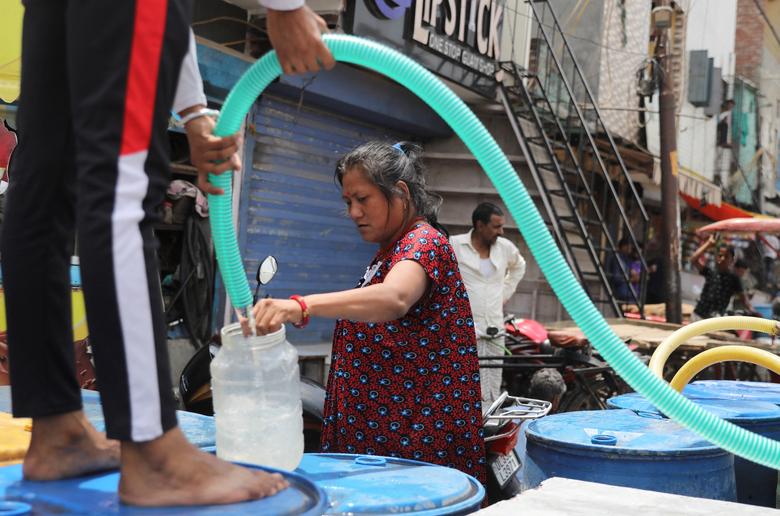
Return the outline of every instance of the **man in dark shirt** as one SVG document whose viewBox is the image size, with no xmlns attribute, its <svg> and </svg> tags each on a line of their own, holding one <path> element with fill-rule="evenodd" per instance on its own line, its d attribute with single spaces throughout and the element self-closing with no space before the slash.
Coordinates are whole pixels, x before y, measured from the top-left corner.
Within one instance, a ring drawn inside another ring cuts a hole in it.
<svg viewBox="0 0 780 516">
<path fill-rule="evenodd" d="M 716 258 L 716 265 L 715 270 L 702 263 L 701 258 L 704 253 L 716 243 L 715 235 L 711 235 L 696 251 L 690 258 L 691 264 L 698 269 L 701 275 L 705 277 L 705 283 L 699 300 L 692 315 L 692 322 L 698 320 L 720 315 L 725 312 L 731 300 L 732 296 L 737 295 L 746 309 L 752 312 L 753 308 L 743 289 L 739 277 L 731 271 L 734 258 L 734 250 L 727 246 L 719 246 Z"/>
</svg>

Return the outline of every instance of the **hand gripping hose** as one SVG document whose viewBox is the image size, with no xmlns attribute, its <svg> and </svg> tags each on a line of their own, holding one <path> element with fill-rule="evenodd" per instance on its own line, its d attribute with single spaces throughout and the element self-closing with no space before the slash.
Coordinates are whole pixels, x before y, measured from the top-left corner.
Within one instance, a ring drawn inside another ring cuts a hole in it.
<svg viewBox="0 0 780 516">
<path fill-rule="evenodd" d="M 664 413 L 723 448 L 760 464 L 780 469 L 780 444 L 735 426 L 698 407 L 670 388 L 664 381 L 650 373 L 614 333 L 589 299 L 565 261 L 519 177 L 493 138 L 466 105 L 430 72 L 404 55 L 376 43 L 345 35 L 326 35 L 324 40 L 337 60 L 362 66 L 381 73 L 405 86 L 429 105 L 451 126 L 474 155 L 492 181 L 520 228 L 522 234 L 544 274 L 567 311 L 600 353 L 628 383 Z M 252 299 L 231 221 L 231 173 L 209 177 L 212 184 L 226 191 L 222 196 L 208 196 L 213 210 L 211 216 L 218 260 L 228 292 L 236 307 L 248 306 Z M 267 85 L 282 72 L 274 52 L 270 52 L 254 64 L 243 76 L 228 96 L 215 132 L 221 136 L 235 133 L 252 104 Z"/>
</svg>

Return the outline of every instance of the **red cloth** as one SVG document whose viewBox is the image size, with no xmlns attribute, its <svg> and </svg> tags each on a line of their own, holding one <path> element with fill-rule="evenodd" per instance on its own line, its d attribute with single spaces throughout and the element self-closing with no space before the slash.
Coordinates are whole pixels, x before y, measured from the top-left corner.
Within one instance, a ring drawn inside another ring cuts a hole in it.
<svg viewBox="0 0 780 516">
<path fill-rule="evenodd" d="M 419 222 L 407 231 L 396 244 L 376 255 L 369 269 L 380 263 L 367 285 L 380 283 L 395 264 L 404 260 L 414 260 L 423 267 L 431 281 L 430 291 L 403 318 L 385 323 L 367 323 L 339 320 L 335 329 L 332 361 L 327 390 L 322 438 L 322 451 L 382 455 L 423 461 L 456 468 L 486 483 L 485 452 L 482 434 L 479 374 L 475 332 L 467 296 L 455 255 L 445 235 L 424 222 Z"/>
</svg>

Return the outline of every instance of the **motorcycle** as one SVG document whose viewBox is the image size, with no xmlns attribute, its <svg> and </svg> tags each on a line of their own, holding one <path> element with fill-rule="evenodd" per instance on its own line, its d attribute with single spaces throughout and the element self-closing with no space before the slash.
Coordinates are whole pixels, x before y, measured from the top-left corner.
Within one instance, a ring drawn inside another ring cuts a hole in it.
<svg viewBox="0 0 780 516">
<path fill-rule="evenodd" d="M 483 429 L 488 469 L 488 479 L 487 492 L 488 500 L 492 503 L 514 497 L 523 490 L 519 475 L 522 465 L 522 458 L 518 456 L 516 450 L 519 434 L 523 430 L 525 421 L 541 418 L 549 413 L 552 407 L 551 402 L 513 396 L 504 391 L 483 413 Z"/>
<path fill-rule="evenodd" d="M 511 314 L 505 316 L 504 327 L 504 332 L 513 338 L 506 343 L 507 349 L 514 354 L 521 352 L 526 352 L 530 351 L 539 353 L 550 351 L 549 347 L 550 343 L 548 331 L 543 325 L 536 321 L 531 319 L 520 319 Z"/>
<path fill-rule="evenodd" d="M 480 368 L 501 368 L 504 383 L 509 393 L 525 395 L 529 394 L 531 378 L 537 371 L 547 368 L 557 369 L 563 377 L 567 388 L 556 410 L 560 412 L 601 409 L 606 408 L 606 400 L 613 396 L 630 390 L 614 372 L 610 366 L 601 359 L 584 336 L 566 332 L 548 331 L 539 323 L 533 320 L 520 319 L 508 314 L 502 330 L 489 326 L 480 337 L 490 339 L 507 352 L 501 356 L 480 356 Z M 627 343 L 628 347 L 639 356 L 633 345 Z"/>
</svg>

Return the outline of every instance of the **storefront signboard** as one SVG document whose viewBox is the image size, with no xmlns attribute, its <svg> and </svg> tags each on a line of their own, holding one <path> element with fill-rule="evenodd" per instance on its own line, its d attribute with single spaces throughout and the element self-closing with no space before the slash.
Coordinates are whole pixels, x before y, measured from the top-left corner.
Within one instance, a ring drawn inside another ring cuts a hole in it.
<svg viewBox="0 0 780 516">
<path fill-rule="evenodd" d="M 500 46 L 504 12 L 504 1 L 488 0 L 354 0 L 348 3 L 349 7 L 345 15 L 345 27 L 347 32 L 377 40 L 393 47 L 413 58 L 432 71 L 482 95 L 491 98 L 495 96 L 495 77 L 501 57 Z"/>
</svg>

